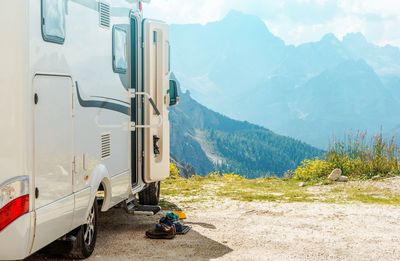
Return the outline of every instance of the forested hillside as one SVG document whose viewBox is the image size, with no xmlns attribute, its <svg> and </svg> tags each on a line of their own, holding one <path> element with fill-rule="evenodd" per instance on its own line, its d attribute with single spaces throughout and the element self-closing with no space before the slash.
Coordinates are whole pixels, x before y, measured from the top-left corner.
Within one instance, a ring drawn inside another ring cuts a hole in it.
<svg viewBox="0 0 400 261">
<path fill-rule="evenodd" d="M 290 138 L 278 135 L 267 129 L 245 122 L 233 120 L 218 113 L 211 111 L 191 98 L 190 92 L 181 93 L 181 101 L 179 105 L 172 109 L 170 115 L 172 128 L 171 133 L 171 156 L 182 165 L 191 165 L 200 174 L 207 174 L 212 171 L 234 172 L 251 178 L 269 175 L 276 175 L 281 176 L 287 171 L 295 168 L 305 159 L 321 156 L 323 152 L 304 143 Z"/>
</svg>

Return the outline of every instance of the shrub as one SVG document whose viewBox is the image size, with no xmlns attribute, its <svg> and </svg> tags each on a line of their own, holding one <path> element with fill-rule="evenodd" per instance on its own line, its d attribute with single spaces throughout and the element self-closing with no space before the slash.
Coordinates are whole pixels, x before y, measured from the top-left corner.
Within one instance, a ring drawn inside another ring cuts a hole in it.
<svg viewBox="0 0 400 261">
<path fill-rule="evenodd" d="M 332 151 L 331 151 L 327 153 L 326 160 L 332 167 L 332 169 L 338 168 L 342 170 L 343 174 L 344 175 L 348 176 L 351 178 L 360 178 L 365 173 L 369 172 L 369 165 L 368 161 L 359 157 L 353 159 L 347 155 L 341 155 L 336 152 Z"/>
<path fill-rule="evenodd" d="M 318 180 L 324 178 L 329 174 L 332 169 L 332 165 L 328 162 L 324 160 L 317 159 L 315 160 L 307 160 L 303 161 L 301 165 L 294 171 L 294 178 L 297 179 L 304 181 L 309 181 Z"/>
<path fill-rule="evenodd" d="M 170 178 L 175 179 L 181 178 L 179 170 L 177 166 L 176 165 L 176 164 L 171 163 L 170 166 Z"/>
<path fill-rule="evenodd" d="M 399 160 L 400 150 L 394 139 L 389 140 L 385 140 L 381 134 L 372 138 L 370 142 L 366 142 L 366 133 L 358 133 L 355 135 L 350 134 L 342 141 L 334 140 L 328 151 L 324 160 L 307 160 L 303 162 L 301 166 L 296 169 L 294 173 L 294 178 L 306 181 L 317 180 L 322 178 L 326 178 L 333 169 L 338 168 L 342 170 L 343 174 L 353 179 L 368 179 L 378 175 L 382 177 L 387 177 L 395 175 L 400 175 L 400 167 Z"/>
<path fill-rule="evenodd" d="M 366 133 L 358 133 L 355 135 L 349 134 L 347 138 L 342 141 L 335 141 L 330 148 L 326 158 L 328 162 L 332 164 L 333 167 L 342 169 L 344 175 L 354 178 L 370 178 L 377 175 L 384 177 L 395 175 L 399 173 L 399 148 L 396 143 L 394 138 L 387 140 L 384 139 L 382 133 L 372 138 L 370 142 L 366 142 Z"/>
</svg>

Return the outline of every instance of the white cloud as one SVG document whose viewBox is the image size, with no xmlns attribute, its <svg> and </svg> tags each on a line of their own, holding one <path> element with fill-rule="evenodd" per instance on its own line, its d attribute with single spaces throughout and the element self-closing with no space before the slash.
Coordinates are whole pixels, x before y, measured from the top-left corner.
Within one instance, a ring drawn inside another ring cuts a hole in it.
<svg viewBox="0 0 400 261">
<path fill-rule="evenodd" d="M 277 1 L 273 0 L 153 0 L 150 5 L 145 6 L 145 16 L 162 19 L 170 23 L 205 23 L 222 19 L 229 11 L 233 9 L 258 16 L 265 21 L 271 31 L 278 36 L 284 39 L 287 43 L 296 44 L 319 40 L 324 34 L 332 32 L 340 38 L 349 32 L 362 32 L 368 40 L 380 45 L 390 44 L 400 46 L 400 0 L 281 0 Z"/>
<path fill-rule="evenodd" d="M 398 16 L 400 9 L 400 2 L 397 0 L 343 0 L 339 0 L 338 3 L 341 9 L 345 10 L 346 12 L 360 15 L 364 15 L 369 13 L 378 15 L 387 16 Z"/>
<path fill-rule="evenodd" d="M 204 24 L 210 21 L 215 21 L 221 19 L 223 16 L 224 4 L 225 0 L 192 0 L 188 1 L 182 0 L 153 0 L 150 5 L 144 7 L 145 15 L 148 17 L 153 17 L 158 19 L 162 19 L 170 23 L 200 23 Z"/>
</svg>

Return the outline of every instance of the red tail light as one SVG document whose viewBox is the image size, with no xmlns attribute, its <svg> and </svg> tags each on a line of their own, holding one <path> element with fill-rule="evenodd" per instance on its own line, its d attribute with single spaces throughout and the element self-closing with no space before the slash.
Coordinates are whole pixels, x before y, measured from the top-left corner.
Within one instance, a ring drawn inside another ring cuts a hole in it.
<svg viewBox="0 0 400 261">
<path fill-rule="evenodd" d="M 29 177 L 17 177 L 6 182 L 0 185 L 0 232 L 10 224 L 24 214 L 28 213 L 29 209 Z"/>
<path fill-rule="evenodd" d="M 12 201 L 5 206 L 1 209 L 0 210 L 0 231 L 1 231 L 14 221 L 24 214 L 28 213 L 29 209 L 29 195 L 24 195 Z"/>
</svg>

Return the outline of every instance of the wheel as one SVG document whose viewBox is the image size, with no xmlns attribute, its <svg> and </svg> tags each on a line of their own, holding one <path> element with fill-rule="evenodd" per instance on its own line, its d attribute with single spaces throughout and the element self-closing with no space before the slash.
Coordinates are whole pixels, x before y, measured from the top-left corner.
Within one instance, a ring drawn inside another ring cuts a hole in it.
<svg viewBox="0 0 400 261">
<path fill-rule="evenodd" d="M 72 259 L 85 259 L 90 257 L 94 250 L 96 242 L 97 237 L 98 225 L 98 206 L 96 198 L 94 203 L 89 213 L 86 224 L 82 225 L 73 232 L 73 236 L 77 237 L 73 243 L 72 250 L 65 256 Z"/>
<path fill-rule="evenodd" d="M 155 206 L 159 204 L 160 196 L 160 182 L 155 182 L 157 183 L 151 183 L 147 188 L 140 192 L 139 193 L 139 203 L 142 205 L 153 205 Z"/>
</svg>

